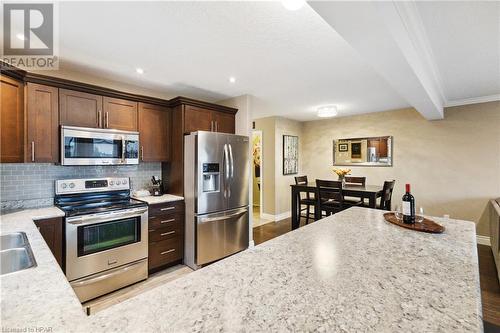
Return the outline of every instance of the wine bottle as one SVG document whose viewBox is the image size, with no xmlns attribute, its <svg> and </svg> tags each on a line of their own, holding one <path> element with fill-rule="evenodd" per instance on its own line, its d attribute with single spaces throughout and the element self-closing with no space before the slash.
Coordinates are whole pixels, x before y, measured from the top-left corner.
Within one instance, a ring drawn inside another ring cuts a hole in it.
<svg viewBox="0 0 500 333">
<path fill-rule="evenodd" d="M 415 223 L 415 201 L 414 197 L 411 193 L 410 188 L 410 184 L 406 184 L 406 192 L 403 196 L 402 198 L 403 218 L 403 222 L 408 224 L 412 224 Z"/>
</svg>

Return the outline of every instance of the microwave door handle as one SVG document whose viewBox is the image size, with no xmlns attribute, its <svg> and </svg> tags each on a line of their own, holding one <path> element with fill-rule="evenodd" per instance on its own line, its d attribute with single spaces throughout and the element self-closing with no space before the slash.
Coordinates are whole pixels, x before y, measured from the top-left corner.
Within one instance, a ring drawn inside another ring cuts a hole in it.
<svg viewBox="0 0 500 333">
<path fill-rule="evenodd" d="M 125 163 L 125 158 L 126 142 L 125 137 L 122 137 L 121 142 L 122 140 L 122 150 L 121 159 L 121 163 Z"/>
</svg>

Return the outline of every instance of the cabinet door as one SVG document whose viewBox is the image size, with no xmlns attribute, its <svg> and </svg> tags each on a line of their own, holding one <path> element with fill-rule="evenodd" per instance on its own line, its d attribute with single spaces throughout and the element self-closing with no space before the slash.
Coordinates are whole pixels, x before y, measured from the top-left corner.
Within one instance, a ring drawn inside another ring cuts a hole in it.
<svg viewBox="0 0 500 333">
<path fill-rule="evenodd" d="M 26 114 L 27 130 L 27 147 L 25 148 L 26 154 L 26 161 L 37 162 L 49 162 L 56 163 L 59 159 L 58 111 L 58 88 L 32 83 L 27 83 L 27 110 Z"/>
<path fill-rule="evenodd" d="M 170 132 L 170 119 L 171 115 L 169 109 L 164 107 L 143 103 L 139 103 L 138 119 L 139 137 L 141 148 L 140 157 L 142 161 L 169 161 Z"/>
<path fill-rule="evenodd" d="M 186 105 L 184 112 L 184 133 L 189 133 L 194 132 L 199 130 L 204 131 L 213 131 L 212 122 L 212 111 L 207 109 Z"/>
<path fill-rule="evenodd" d="M 107 97 L 103 97 L 103 128 L 109 128 L 130 131 L 137 131 L 137 113 L 138 103 L 127 100 Z"/>
<path fill-rule="evenodd" d="M 227 113 L 221 112 L 213 112 L 212 116 L 214 121 L 214 129 L 216 132 L 229 133 L 234 134 L 235 132 L 235 115 Z"/>
<path fill-rule="evenodd" d="M 34 221 L 38 229 L 60 266 L 63 267 L 62 253 L 63 245 L 63 222 L 62 218 L 49 218 L 51 219 L 46 219 Z"/>
<path fill-rule="evenodd" d="M 81 92 L 63 89 L 59 89 L 60 116 L 60 124 L 64 125 L 84 127 L 90 127 L 97 128 L 102 126 L 102 96 L 95 95 Z"/>
<path fill-rule="evenodd" d="M 23 148 L 24 144 L 24 92 L 23 83 L 2 75 L 0 76 L 1 86 L 0 92 L 1 99 L 0 132 L 1 142 L 0 149 L 0 162 L 4 163 L 9 162 L 23 162 L 24 158 Z"/>
</svg>

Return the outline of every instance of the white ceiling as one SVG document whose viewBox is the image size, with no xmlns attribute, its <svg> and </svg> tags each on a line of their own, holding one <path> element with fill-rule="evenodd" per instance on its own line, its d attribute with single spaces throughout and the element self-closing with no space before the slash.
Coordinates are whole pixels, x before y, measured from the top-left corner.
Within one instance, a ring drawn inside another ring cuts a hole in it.
<svg viewBox="0 0 500 333">
<path fill-rule="evenodd" d="M 496 1 L 487 2 L 483 1 L 437 1 L 431 2 L 421 1 L 416 3 L 421 16 L 440 76 L 443 90 L 448 102 L 465 99 L 500 94 L 500 2 Z"/>
<path fill-rule="evenodd" d="M 316 119 L 315 107 L 326 104 L 337 104 L 340 116 L 388 110 L 410 105 L 308 5 L 297 11 L 288 11 L 279 2 L 61 2 L 59 23 L 61 68 L 83 70 L 88 73 L 133 84 L 165 90 L 173 94 L 215 101 L 244 94 L 255 95 L 259 106 L 254 112 L 254 118 L 273 115 L 279 115 L 300 120 Z M 495 67 L 491 60 L 498 56 L 498 47 L 492 52 L 491 37 L 495 37 L 495 32 L 491 33 L 491 10 L 480 8 L 475 12 L 462 3 L 460 12 L 446 4 L 437 4 L 435 13 L 431 3 L 418 4 L 426 27 L 447 99 L 459 99 L 500 93 L 497 76 L 493 78 Z M 467 18 L 473 15 L 486 15 L 490 18 L 475 26 Z M 136 66 L 146 71 L 142 76 L 135 73 Z M 238 80 L 233 85 L 227 80 L 232 75 Z M 488 37 L 473 38 L 476 33 L 480 35 L 487 32 Z M 461 45 L 461 37 L 466 35 L 465 45 Z"/>
<path fill-rule="evenodd" d="M 139 84 L 149 84 L 169 90 L 176 94 L 191 96 L 210 101 L 246 94 L 253 94 L 265 106 L 254 111 L 254 117 L 280 115 L 302 120 L 316 119 L 315 107 L 324 104 L 337 104 L 341 115 L 372 112 L 408 106 L 406 102 L 357 55 L 345 41 L 308 6 L 294 12 L 286 10 L 280 2 L 197 2 L 109 3 L 89 2 L 85 3 L 63 2 L 60 6 L 60 39 L 61 67 L 85 67 L 85 71 L 110 78 L 133 81 Z M 142 77 L 135 73 L 135 67 L 142 67 L 146 71 Z M 235 85 L 228 82 L 229 76 L 237 77 Z"/>
</svg>

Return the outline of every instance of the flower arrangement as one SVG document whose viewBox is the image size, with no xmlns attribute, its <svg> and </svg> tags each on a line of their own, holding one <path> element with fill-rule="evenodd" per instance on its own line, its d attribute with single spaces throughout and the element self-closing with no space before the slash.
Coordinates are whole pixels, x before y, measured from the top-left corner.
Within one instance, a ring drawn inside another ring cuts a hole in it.
<svg viewBox="0 0 500 333">
<path fill-rule="evenodd" d="M 350 174 L 351 173 L 351 169 L 335 169 L 334 167 L 333 172 L 336 173 L 339 179 L 339 180 L 343 180 L 345 177 L 345 176 Z"/>
</svg>

